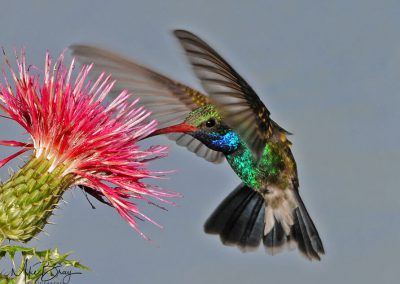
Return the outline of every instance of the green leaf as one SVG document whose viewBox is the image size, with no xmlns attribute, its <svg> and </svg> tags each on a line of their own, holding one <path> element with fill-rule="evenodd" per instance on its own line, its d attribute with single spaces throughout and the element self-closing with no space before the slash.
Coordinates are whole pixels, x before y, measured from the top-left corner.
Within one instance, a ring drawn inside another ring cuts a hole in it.
<svg viewBox="0 0 400 284">
<path fill-rule="evenodd" d="M 19 246 L 13 246 L 9 245 L 0 247 L 0 258 L 4 257 L 5 255 L 9 255 L 10 259 L 14 264 L 14 258 L 16 253 L 20 253 L 22 257 L 22 262 L 21 266 L 17 270 L 23 274 L 13 278 L 0 274 L 0 284 L 16 283 L 23 278 L 26 283 L 34 283 L 42 277 L 43 273 L 48 270 L 49 267 L 72 267 L 83 270 L 92 271 L 89 267 L 85 266 L 76 260 L 72 260 L 68 259 L 68 258 L 72 252 L 68 252 L 64 254 L 60 254 L 57 248 L 53 249 L 48 249 L 40 251 L 37 251 L 36 248 L 30 248 Z M 34 271 L 30 273 L 24 274 L 25 268 L 23 265 L 25 265 L 25 261 L 32 261 L 33 256 L 37 259 L 40 264 L 40 267 L 35 267 Z"/>
</svg>

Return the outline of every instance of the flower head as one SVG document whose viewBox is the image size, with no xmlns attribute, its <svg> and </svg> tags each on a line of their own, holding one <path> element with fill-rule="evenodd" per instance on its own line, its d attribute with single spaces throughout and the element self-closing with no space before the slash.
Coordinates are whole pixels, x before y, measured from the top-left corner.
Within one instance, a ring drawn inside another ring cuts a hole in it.
<svg viewBox="0 0 400 284">
<path fill-rule="evenodd" d="M 137 205 L 128 199 L 132 198 L 146 200 L 151 197 L 161 201 L 171 203 L 164 198 L 180 196 L 174 192 L 170 192 L 142 183 L 141 178 L 160 178 L 161 173 L 153 172 L 146 168 L 149 161 L 166 155 L 166 147 L 156 146 L 143 151 L 136 143 L 155 130 L 158 122 L 146 120 L 151 113 L 136 105 L 137 99 L 132 101 L 131 95 L 124 91 L 107 106 L 105 99 L 114 85 L 110 77 L 103 74 L 93 83 L 86 79 L 92 65 L 84 66 L 73 81 L 74 60 L 68 68 L 63 65 L 63 53 L 54 65 L 48 53 L 46 55 L 43 83 L 39 79 L 39 75 L 32 74 L 26 64 L 24 51 L 19 59 L 17 56 L 18 73 L 14 71 L 5 55 L 6 62 L 10 68 L 15 89 L 11 86 L 3 69 L 5 84 L 0 84 L 0 108 L 5 112 L 6 116 L 21 125 L 30 136 L 32 143 L 6 140 L 0 141 L 0 145 L 23 147 L 20 151 L 0 161 L 0 167 L 12 159 L 29 150 L 33 150 L 31 160 L 13 177 L 7 183 L 0 186 L 0 239 L 2 234 L 4 238 L 28 240 L 41 230 L 45 223 L 30 222 L 30 233 L 19 224 L 14 225 L 18 233 L 9 233 L 8 223 L 12 222 L 19 223 L 33 215 L 16 218 L 7 211 L 14 210 L 26 211 L 22 205 L 37 208 L 40 201 L 36 200 L 36 195 L 42 194 L 47 203 L 41 207 L 48 211 L 55 207 L 64 191 L 72 186 L 81 185 L 89 187 L 105 198 L 133 228 L 146 238 L 137 227 L 136 217 L 156 223 L 139 211 Z M 1 201 L 1 195 L 10 195 L 11 191 L 19 192 L 19 196 L 30 195 L 17 206 L 10 207 L 6 200 Z M 19 174 L 23 176 L 23 185 L 15 184 Z M 50 214 L 42 214 L 45 222 Z M 53 202 L 48 202 L 51 196 L 55 196 Z M 12 238 L 15 234 L 26 237 Z"/>
</svg>

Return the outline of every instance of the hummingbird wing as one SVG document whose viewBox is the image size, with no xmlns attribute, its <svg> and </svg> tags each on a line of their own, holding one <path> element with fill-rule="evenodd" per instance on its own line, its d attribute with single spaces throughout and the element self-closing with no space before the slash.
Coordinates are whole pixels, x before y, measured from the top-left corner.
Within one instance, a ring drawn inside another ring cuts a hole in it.
<svg viewBox="0 0 400 284">
<path fill-rule="evenodd" d="M 198 91 L 139 64 L 130 59 L 107 50 L 92 46 L 84 45 L 74 45 L 70 47 L 73 56 L 77 58 L 80 63 L 87 64 L 94 63 L 91 74 L 94 78 L 104 72 L 112 75 L 116 82 L 110 94 L 112 97 L 116 97 L 121 91 L 127 89 L 135 95 L 141 98 L 139 103 L 145 106 L 146 109 L 152 112 L 151 118 L 159 121 L 159 127 L 165 127 L 179 123 L 183 121 L 189 112 L 209 102 L 209 98 Z M 171 134 L 167 136 L 197 155 L 213 163 L 221 163 L 224 159 L 223 154 L 212 150 L 191 136 L 184 134 Z"/>
<path fill-rule="evenodd" d="M 203 87 L 210 97 L 211 102 L 215 104 L 219 109 L 224 117 L 224 121 L 237 132 L 250 148 L 258 161 L 261 158 L 267 139 L 271 136 L 272 132 L 270 113 L 258 96 L 248 83 L 213 49 L 206 43 L 194 34 L 184 30 L 175 30 L 174 34 L 179 40 L 187 55 L 195 73 L 200 80 Z"/>
</svg>

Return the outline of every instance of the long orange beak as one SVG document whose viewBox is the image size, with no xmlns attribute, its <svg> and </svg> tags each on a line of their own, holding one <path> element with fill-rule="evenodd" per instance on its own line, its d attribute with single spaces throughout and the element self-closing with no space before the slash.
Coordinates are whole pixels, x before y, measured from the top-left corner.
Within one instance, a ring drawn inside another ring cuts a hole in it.
<svg viewBox="0 0 400 284">
<path fill-rule="evenodd" d="M 184 122 L 179 124 L 159 129 L 153 132 L 153 133 L 146 137 L 147 138 L 163 134 L 174 133 L 188 133 L 193 132 L 198 130 L 198 128 L 192 125 L 191 125 Z"/>
</svg>

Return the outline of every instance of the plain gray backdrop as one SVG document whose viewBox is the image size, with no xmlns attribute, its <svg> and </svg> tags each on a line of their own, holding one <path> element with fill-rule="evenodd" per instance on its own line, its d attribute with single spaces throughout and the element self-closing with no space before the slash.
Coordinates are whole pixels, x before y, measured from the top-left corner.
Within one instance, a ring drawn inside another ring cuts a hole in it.
<svg viewBox="0 0 400 284">
<path fill-rule="evenodd" d="M 167 212 L 144 205 L 142 210 L 166 227 L 160 230 L 148 223 L 140 224 L 141 229 L 155 241 L 156 246 L 146 242 L 111 208 L 93 201 L 97 209 L 93 211 L 80 190 L 71 190 L 64 195 L 66 202 L 51 220 L 57 224 L 45 227 L 49 235 L 42 234 L 29 244 L 44 248 L 58 247 L 61 252 L 74 251 L 72 256 L 94 270 L 73 277 L 70 283 L 390 283 L 397 283 L 400 273 L 398 262 L 400 251 L 399 127 L 400 83 L 400 1 L 130 1 L 0 1 L 0 43 L 11 56 L 13 48 L 27 47 L 27 62 L 43 67 L 46 48 L 55 57 L 72 43 L 88 43 L 112 49 L 190 85 L 200 87 L 171 32 L 174 28 L 186 29 L 199 35 L 218 51 L 255 89 L 271 112 L 273 119 L 295 135 L 290 137 L 298 166 L 302 197 L 319 230 L 327 252 L 320 262 L 309 262 L 296 251 L 287 251 L 274 256 L 267 255 L 262 248 L 252 253 L 241 253 L 238 249 L 223 246 L 217 237 L 204 234 L 201 226 L 218 203 L 240 182 L 227 163 L 216 165 L 208 163 L 163 137 L 146 141 L 143 145 L 158 144 L 171 145 L 170 156 L 152 164 L 154 169 L 177 169 L 168 180 L 154 182 L 160 186 L 181 192 L 184 196 Z M 22 128 L 9 121 L 0 119 L 0 139 L 25 139 Z M 0 158 L 10 155 L 13 150 L 2 146 Z M 1 169 L 1 177 L 6 180 L 9 164 Z"/>
</svg>

